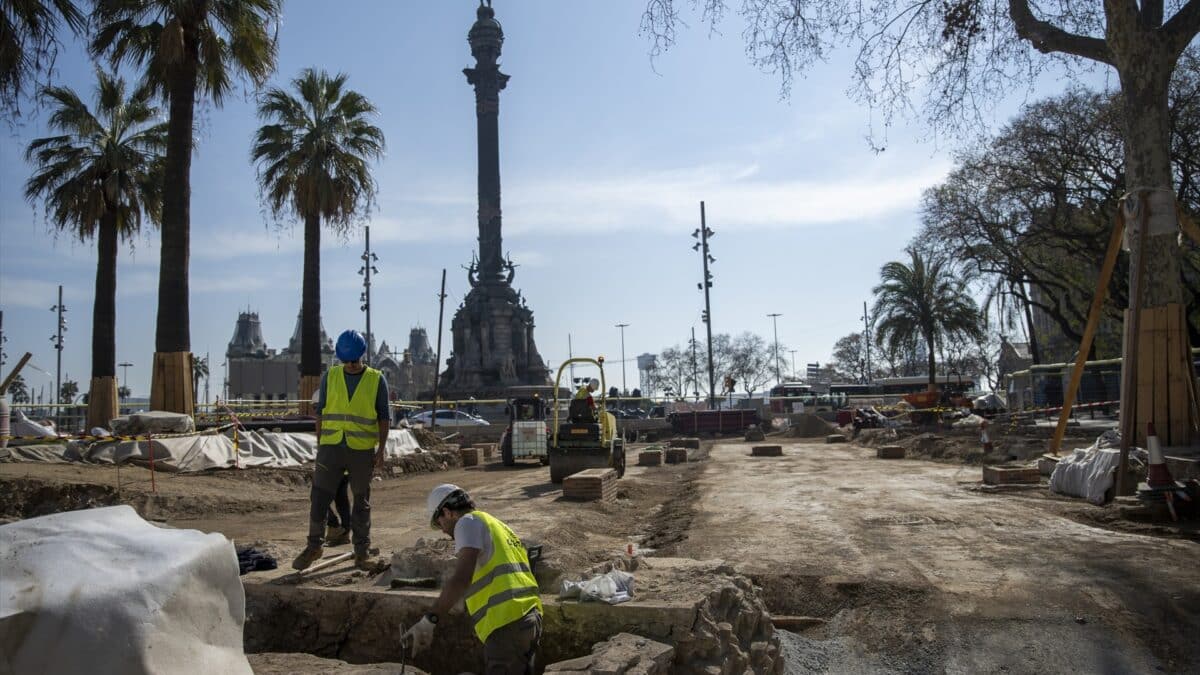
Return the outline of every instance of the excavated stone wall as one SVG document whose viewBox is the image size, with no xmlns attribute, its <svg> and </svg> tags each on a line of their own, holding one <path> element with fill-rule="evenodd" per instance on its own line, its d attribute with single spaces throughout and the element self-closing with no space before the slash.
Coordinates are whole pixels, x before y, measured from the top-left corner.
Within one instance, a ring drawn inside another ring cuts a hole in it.
<svg viewBox="0 0 1200 675">
<path fill-rule="evenodd" d="M 648 582 L 645 594 L 637 601 L 615 605 L 561 601 L 545 595 L 544 635 L 538 661 L 543 665 L 590 655 L 595 645 L 621 633 L 630 633 L 675 647 L 672 673 L 713 675 L 740 674 L 774 675 L 782 672 L 779 643 L 767 612 L 750 581 L 719 561 L 679 561 L 664 566 L 664 559 L 652 559 L 657 570 L 642 569 L 637 573 Z M 268 584 L 246 584 L 246 652 L 303 652 L 353 663 L 397 662 L 402 627 L 414 624 L 436 599 L 435 591 L 401 591 L 324 589 Z M 456 612 L 440 623 L 433 648 L 415 660 L 414 665 L 430 672 L 464 672 L 479 667 L 483 651 L 464 615 Z"/>
</svg>

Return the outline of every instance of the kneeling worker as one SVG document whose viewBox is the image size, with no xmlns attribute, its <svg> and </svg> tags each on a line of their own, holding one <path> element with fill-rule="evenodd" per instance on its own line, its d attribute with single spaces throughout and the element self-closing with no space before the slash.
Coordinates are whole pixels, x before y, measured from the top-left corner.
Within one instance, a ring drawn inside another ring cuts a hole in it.
<svg viewBox="0 0 1200 675">
<path fill-rule="evenodd" d="M 454 538 L 457 561 L 452 577 L 447 581 L 431 611 L 403 635 L 402 642 L 413 639 L 413 655 L 431 645 L 436 624 L 464 597 L 475 632 L 484 645 L 487 675 L 524 675 L 534 673 L 534 657 L 542 632 L 542 606 L 525 547 L 509 527 L 495 517 L 476 509 L 471 497 L 457 485 L 443 484 L 434 488 L 427 499 L 431 528 L 438 529 Z"/>
</svg>

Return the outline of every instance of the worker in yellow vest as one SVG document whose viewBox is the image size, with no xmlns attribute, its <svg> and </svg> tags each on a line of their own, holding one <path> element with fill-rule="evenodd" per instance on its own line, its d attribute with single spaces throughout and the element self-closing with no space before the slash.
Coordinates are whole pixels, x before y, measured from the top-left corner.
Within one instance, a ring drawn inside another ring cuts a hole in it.
<svg viewBox="0 0 1200 675">
<path fill-rule="evenodd" d="M 321 381 L 316 405 L 318 446 L 310 499 L 310 521 L 306 548 L 293 562 L 293 569 L 304 570 L 323 556 L 322 544 L 328 510 L 344 474 L 348 474 L 353 500 L 350 521 L 355 567 L 366 570 L 373 568 L 369 561 L 370 535 L 370 488 L 373 472 L 383 464 L 390 423 L 387 384 L 380 371 L 366 366 L 363 361 L 366 339 L 357 331 L 347 330 L 340 335 L 336 344 L 336 356 L 343 363 L 329 369 Z"/>
<path fill-rule="evenodd" d="M 533 675 L 535 653 L 542 634 L 542 606 L 525 547 L 515 533 L 499 519 L 479 510 L 467 492 L 452 484 L 443 484 L 434 488 L 426 500 L 431 527 L 452 536 L 455 542 L 456 560 L 454 572 L 443 588 L 431 611 L 403 635 L 402 643 L 412 640 L 414 656 L 431 644 L 436 626 L 459 601 L 465 598 L 467 611 L 477 636 L 483 643 L 486 675 Z"/>
</svg>

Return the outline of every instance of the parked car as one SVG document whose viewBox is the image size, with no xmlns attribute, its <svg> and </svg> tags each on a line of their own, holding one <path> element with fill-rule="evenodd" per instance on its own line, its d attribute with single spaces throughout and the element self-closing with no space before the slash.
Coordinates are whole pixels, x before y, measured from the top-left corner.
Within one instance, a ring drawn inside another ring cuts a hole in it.
<svg viewBox="0 0 1200 675">
<path fill-rule="evenodd" d="M 487 421 L 459 410 L 438 409 L 437 414 L 437 427 L 454 427 L 487 426 L 491 424 Z M 410 424 L 422 424 L 426 426 L 431 426 L 433 417 L 432 411 L 425 411 L 420 413 L 412 415 L 408 418 Z"/>
</svg>

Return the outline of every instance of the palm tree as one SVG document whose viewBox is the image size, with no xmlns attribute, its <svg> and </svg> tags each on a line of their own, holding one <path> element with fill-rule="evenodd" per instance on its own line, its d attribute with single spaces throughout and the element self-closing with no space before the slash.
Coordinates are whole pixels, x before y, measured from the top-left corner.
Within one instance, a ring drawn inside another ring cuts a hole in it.
<svg viewBox="0 0 1200 675">
<path fill-rule="evenodd" d="M 90 48 L 94 56 L 107 55 L 114 64 L 129 62 L 145 67 L 145 82 L 167 98 L 169 110 L 164 176 L 162 231 L 154 365 L 152 369 L 151 408 L 191 414 L 190 329 L 188 270 L 190 242 L 190 172 L 193 147 L 194 109 L 198 96 L 207 96 L 219 107 L 232 86 L 232 76 L 243 74 L 259 87 L 274 70 L 277 48 L 268 26 L 279 18 L 282 0 L 96 0 L 93 18 L 98 27 Z"/>
<path fill-rule="evenodd" d="M 967 290 L 969 278 L 940 257 L 922 253 L 909 247 L 910 264 L 894 261 L 881 267 L 881 283 L 872 290 L 876 297 L 874 312 L 878 321 L 875 331 L 875 341 L 882 346 L 886 341 L 888 349 L 898 349 L 908 340 L 920 336 L 926 344 L 929 385 L 932 390 L 936 384 L 935 355 L 938 342 L 947 339 L 979 339 L 981 335 L 979 309 Z"/>
<path fill-rule="evenodd" d="M 265 202 L 276 218 L 287 213 L 304 220 L 304 262 L 301 308 L 301 351 L 299 399 L 307 402 L 319 384 L 321 369 L 320 342 L 320 230 L 322 223 L 343 234 L 357 218 L 366 216 L 378 191 L 368 163 L 383 156 L 385 142 L 382 130 L 370 122 L 377 109 L 362 94 L 345 88 L 347 76 L 306 69 L 291 84 L 299 98 L 280 88 L 269 89 L 259 102 L 258 115 L 265 123 L 255 134 L 251 155 L 258 168 L 258 179 Z"/>
<path fill-rule="evenodd" d="M 198 386 L 201 379 L 205 379 L 209 377 L 209 365 L 207 357 L 200 357 L 193 353 L 191 356 L 192 387 L 193 401 L 198 400 Z"/>
<path fill-rule="evenodd" d="M 0 0 L 0 109 L 7 115 L 15 115 L 20 98 L 30 80 L 51 69 L 58 46 L 57 31 L 61 21 L 78 34 L 84 27 L 87 20 L 71 0 Z"/>
<path fill-rule="evenodd" d="M 158 109 L 151 104 L 151 95 L 144 87 L 126 96 L 126 85 L 119 77 L 97 71 L 96 109 L 90 110 L 72 89 L 61 87 L 44 88 L 40 96 L 53 109 L 47 124 L 60 135 L 36 139 L 29 145 L 25 158 L 38 167 L 25 186 L 25 197 L 32 202 L 44 201 L 47 218 L 62 230 L 71 232 L 81 240 L 96 238 L 98 250 L 92 332 L 92 376 L 89 399 L 88 427 L 106 426 L 117 413 L 115 339 L 116 270 L 119 240 L 133 235 L 140 230 L 144 217 L 157 224 L 161 218 L 163 151 L 166 140 L 166 125 L 156 121 Z"/>
</svg>

